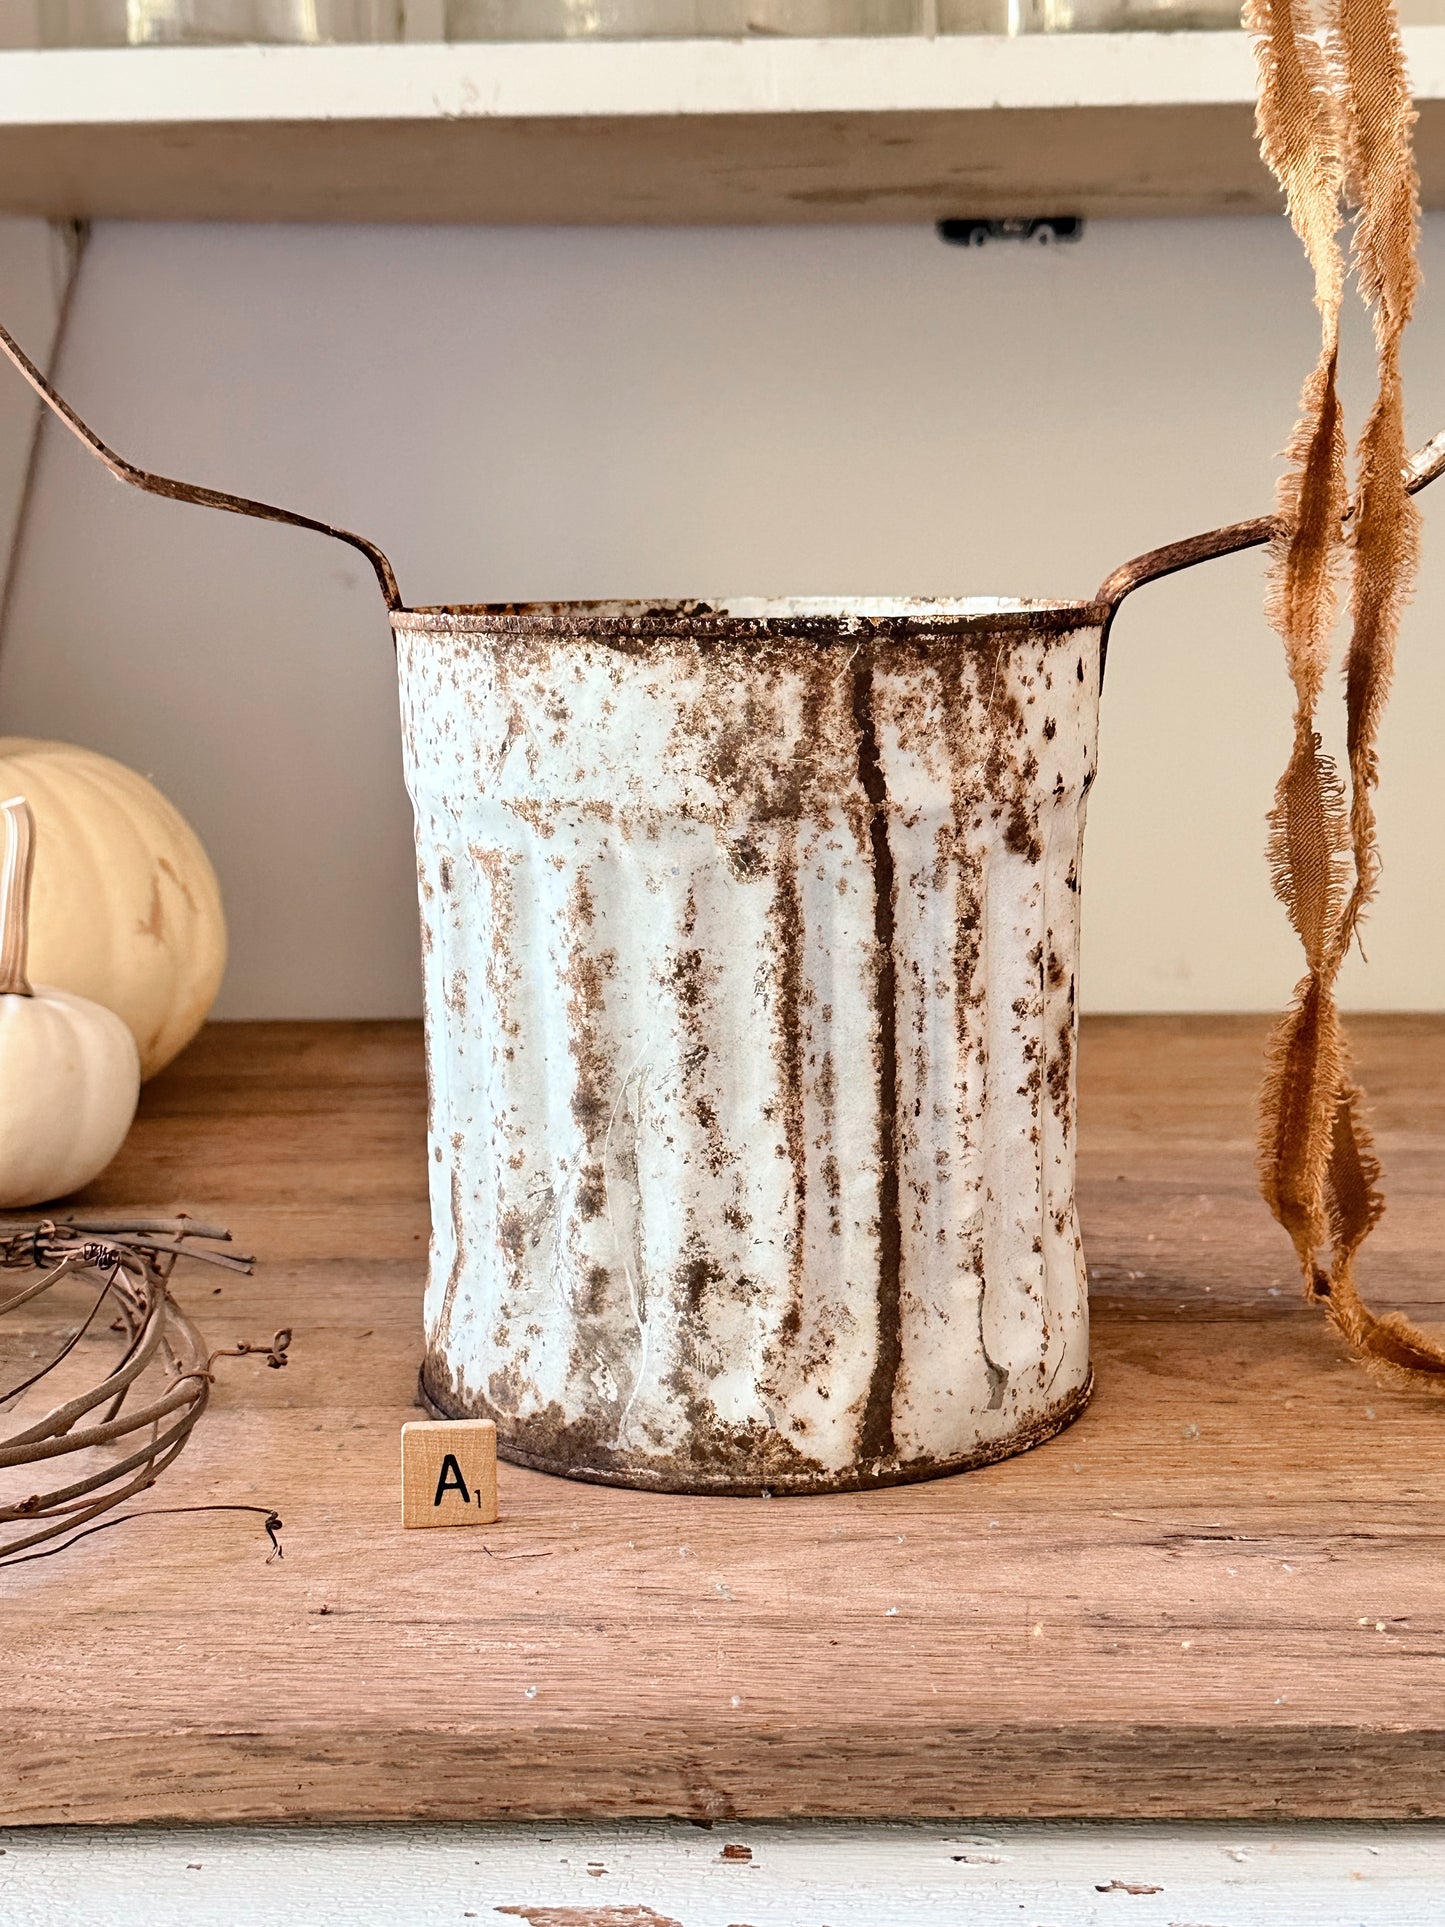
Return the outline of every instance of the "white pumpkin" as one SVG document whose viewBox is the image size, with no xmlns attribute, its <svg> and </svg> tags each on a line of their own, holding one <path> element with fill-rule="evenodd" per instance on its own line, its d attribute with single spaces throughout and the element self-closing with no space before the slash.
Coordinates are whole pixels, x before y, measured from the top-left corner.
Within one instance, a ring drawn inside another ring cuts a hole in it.
<svg viewBox="0 0 1445 1927">
<path fill-rule="evenodd" d="M 5 830 L 4 857 L 0 867 L 0 1208 L 27 1206 L 63 1196 L 84 1186 L 112 1161 L 130 1128 L 139 1096 L 140 1066 L 135 1042 L 127 1023 L 100 1004 L 44 985 L 31 986 L 27 976 L 27 915 L 34 846 L 34 818 L 24 798 L 17 796 L 0 805 Z"/>
<path fill-rule="evenodd" d="M 103 755 L 62 743 L 0 736 L 0 796 L 23 793 L 34 811 L 39 847 L 30 914 L 30 964 L 33 977 L 109 1007 L 128 1023 L 139 1049 L 143 1077 L 153 1076 L 192 1038 L 208 1014 L 220 985 L 226 958 L 226 931 L 217 879 L 200 841 L 171 803 L 143 777 Z"/>
</svg>

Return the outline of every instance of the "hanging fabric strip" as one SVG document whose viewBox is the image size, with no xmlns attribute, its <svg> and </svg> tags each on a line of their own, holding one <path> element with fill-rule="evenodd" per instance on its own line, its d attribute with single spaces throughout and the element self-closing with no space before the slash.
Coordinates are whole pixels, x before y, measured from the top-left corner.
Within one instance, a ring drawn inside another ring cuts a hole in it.
<svg viewBox="0 0 1445 1927">
<path fill-rule="evenodd" d="M 1392 0 L 1326 0 L 1320 22 L 1300 0 L 1249 0 L 1245 24 L 1255 35 L 1260 84 L 1257 124 L 1262 154 L 1284 190 L 1289 215 L 1311 264 L 1321 325 L 1321 354 L 1305 385 L 1280 492 L 1267 607 L 1284 646 L 1296 701 L 1292 750 L 1270 814 L 1269 854 L 1274 885 L 1301 943 L 1307 970 L 1271 1039 L 1261 1109 L 1260 1166 L 1263 1195 L 1296 1247 L 1306 1286 L 1354 1353 L 1382 1376 L 1445 1391 L 1445 1349 L 1399 1314 L 1376 1316 L 1360 1299 L 1354 1275 L 1355 1256 L 1384 1209 L 1379 1172 L 1335 1003 L 1335 981 L 1379 880 L 1374 807 L 1378 726 L 1391 681 L 1396 633 L 1417 565 L 1417 515 L 1406 489 L 1400 344 L 1417 288 L 1418 186 L 1411 141 L 1414 120 Z M 1337 384 L 1345 264 L 1340 238 L 1346 204 L 1355 208 L 1351 266 L 1374 325 L 1379 390 L 1360 442 L 1354 510 L 1347 501 L 1344 433 Z M 1348 786 L 1321 744 L 1316 721 L 1328 666 L 1341 571 L 1349 560 L 1351 637 L 1345 665 Z"/>
</svg>

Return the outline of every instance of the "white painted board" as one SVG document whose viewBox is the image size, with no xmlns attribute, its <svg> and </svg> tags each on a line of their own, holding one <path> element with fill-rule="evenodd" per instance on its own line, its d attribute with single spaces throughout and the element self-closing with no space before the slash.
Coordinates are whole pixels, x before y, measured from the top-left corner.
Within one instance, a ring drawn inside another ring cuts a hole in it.
<svg viewBox="0 0 1445 1927">
<path fill-rule="evenodd" d="M 73 1830 L 0 1830 L 0 1920 L 15 1927 L 441 1927 L 441 1923 L 525 1921 L 533 1927 L 964 1927 L 1438 1927 L 1445 1914 L 1445 1829 L 1438 1825 L 1218 1827 L 1011 1825 L 743 1825 L 706 1831 L 678 1822 L 582 1826 Z"/>
</svg>

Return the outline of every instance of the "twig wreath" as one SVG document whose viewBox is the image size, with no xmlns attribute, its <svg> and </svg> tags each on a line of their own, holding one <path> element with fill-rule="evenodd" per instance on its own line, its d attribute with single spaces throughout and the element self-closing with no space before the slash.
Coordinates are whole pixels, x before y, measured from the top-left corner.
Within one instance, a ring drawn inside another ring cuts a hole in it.
<svg viewBox="0 0 1445 1927">
<path fill-rule="evenodd" d="M 16 1383 L 0 1386 L 0 1411 L 59 1368 L 106 1308 L 120 1339 L 120 1356 L 104 1378 L 0 1439 L 0 1469 L 53 1466 L 59 1478 L 14 1503 L 0 1504 L 0 1527 L 19 1525 L 20 1533 L 0 1541 L 0 1564 L 48 1555 L 32 1549 L 71 1533 L 65 1544 L 104 1528 L 90 1521 L 152 1486 L 183 1449 L 209 1400 L 216 1358 L 257 1354 L 273 1369 L 285 1366 L 291 1332 L 279 1330 L 269 1343 L 208 1350 L 198 1330 L 170 1293 L 170 1276 L 181 1257 L 248 1274 L 254 1261 L 223 1249 L 230 1232 L 177 1219 L 119 1219 L 80 1225 L 46 1220 L 22 1227 L 0 1226 L 0 1273 L 37 1271 L 41 1274 L 0 1299 L 0 1319 L 70 1281 L 95 1292 L 87 1314 L 45 1362 Z M 220 1505 L 155 1510 L 237 1510 L 263 1514 L 275 1557 L 280 1557 L 279 1518 L 268 1507 Z M 101 1459 L 78 1469 L 75 1456 L 98 1449 Z M 147 1514 L 129 1513 L 103 1523 L 107 1526 Z"/>
</svg>

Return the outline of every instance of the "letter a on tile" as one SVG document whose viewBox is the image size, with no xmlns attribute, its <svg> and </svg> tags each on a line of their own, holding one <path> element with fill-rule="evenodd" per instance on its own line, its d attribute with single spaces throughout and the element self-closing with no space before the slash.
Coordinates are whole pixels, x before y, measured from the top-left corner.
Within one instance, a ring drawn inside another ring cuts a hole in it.
<svg viewBox="0 0 1445 1927">
<path fill-rule="evenodd" d="M 407 1423 L 402 1429 L 403 1525 L 409 1527 L 492 1524 L 497 1517 L 496 1429 L 491 1421 L 428 1421 Z"/>
<path fill-rule="evenodd" d="M 449 1451 L 444 1456 L 433 1502 L 434 1507 L 440 1506 L 447 1492 L 454 1491 L 460 1496 L 464 1504 L 470 1504 L 471 1496 L 454 1453 Z"/>
</svg>

